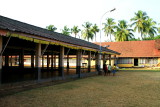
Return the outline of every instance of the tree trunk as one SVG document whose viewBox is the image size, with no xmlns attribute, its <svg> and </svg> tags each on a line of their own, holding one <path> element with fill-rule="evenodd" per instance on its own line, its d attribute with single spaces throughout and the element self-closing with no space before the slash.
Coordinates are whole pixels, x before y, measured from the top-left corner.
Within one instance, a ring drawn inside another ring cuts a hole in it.
<svg viewBox="0 0 160 107">
<path fill-rule="evenodd" d="M 143 35 L 141 31 L 141 38 L 143 41 Z"/>
<path fill-rule="evenodd" d="M 110 36 L 110 41 L 112 41 L 111 37 L 111 33 Z"/>
</svg>

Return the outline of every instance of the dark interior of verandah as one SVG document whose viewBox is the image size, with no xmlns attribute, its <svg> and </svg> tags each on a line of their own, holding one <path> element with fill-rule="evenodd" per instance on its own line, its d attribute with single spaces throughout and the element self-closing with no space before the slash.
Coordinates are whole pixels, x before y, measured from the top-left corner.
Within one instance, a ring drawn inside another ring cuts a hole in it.
<svg viewBox="0 0 160 107">
<path fill-rule="evenodd" d="M 10 83 L 22 81 L 31 80 L 37 80 L 38 72 L 36 67 L 35 69 L 35 53 L 36 43 L 30 41 L 24 40 L 18 38 L 12 37 L 11 38 L 7 37 L 3 37 L 3 48 L 5 48 L 3 53 L 2 68 L 2 84 L 5 83 Z M 49 78 L 60 77 L 62 76 L 62 73 L 60 71 L 59 62 L 60 46 L 56 45 L 50 45 L 42 44 L 41 49 L 42 49 L 41 66 L 41 79 L 45 79 Z M 70 64 L 70 60 L 72 59 L 76 59 L 76 56 L 77 50 L 64 47 L 65 62 L 63 62 L 67 64 L 64 67 L 64 76 L 72 75 L 76 75 L 77 74 L 76 69 L 76 64 L 75 66 L 71 66 Z M 81 72 L 84 73 L 93 72 L 97 71 L 95 65 L 91 67 L 86 66 L 86 64 L 87 63 L 83 63 L 85 66 L 81 66 Z M 88 60 L 88 57 L 89 51 L 82 51 L 82 59 L 87 60 Z M 95 60 L 96 54 L 98 53 L 92 52 L 91 53 L 91 60 Z M 30 62 L 30 64 L 25 64 L 25 60 L 29 60 Z M 43 62 L 46 61 L 46 64 Z"/>
</svg>

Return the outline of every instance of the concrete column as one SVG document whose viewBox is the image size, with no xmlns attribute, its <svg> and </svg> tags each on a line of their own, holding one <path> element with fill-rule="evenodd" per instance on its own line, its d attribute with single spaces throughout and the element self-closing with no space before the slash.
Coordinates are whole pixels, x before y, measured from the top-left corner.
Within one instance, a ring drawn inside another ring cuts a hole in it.
<svg viewBox="0 0 160 107">
<path fill-rule="evenodd" d="M 82 54 L 81 50 L 77 50 L 77 54 L 76 65 L 76 74 L 77 72 L 79 79 L 81 76 L 81 58 Z"/>
<path fill-rule="evenodd" d="M 2 41 L 2 36 L 0 36 L 0 86 L 2 82 L 2 54 L 1 56 L 2 49 L 2 45 L 3 39 Z"/>
<path fill-rule="evenodd" d="M 36 45 L 36 51 L 35 64 L 36 69 L 37 67 L 38 72 L 37 77 L 38 75 L 38 82 L 40 82 L 41 78 L 41 67 L 40 69 L 41 65 L 41 59 L 40 61 L 41 55 L 41 44 L 39 43 L 37 44 Z"/>
<path fill-rule="evenodd" d="M 91 51 L 89 51 L 88 56 L 88 72 L 91 72 Z"/>
<path fill-rule="evenodd" d="M 61 77 L 64 78 L 64 47 L 62 46 L 60 46 L 60 50 L 59 61 L 59 76 L 63 76 Z"/>
</svg>

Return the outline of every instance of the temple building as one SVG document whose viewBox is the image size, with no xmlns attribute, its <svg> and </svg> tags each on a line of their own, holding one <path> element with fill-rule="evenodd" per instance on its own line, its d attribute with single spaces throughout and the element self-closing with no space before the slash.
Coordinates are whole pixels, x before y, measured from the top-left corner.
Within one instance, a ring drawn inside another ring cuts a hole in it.
<svg viewBox="0 0 160 107">
<path fill-rule="evenodd" d="M 152 67 L 159 66 L 160 62 L 160 40 L 147 40 L 145 41 L 131 41 L 115 42 L 101 42 L 102 46 L 108 46 L 108 49 L 114 50 L 121 53 L 121 54 L 116 57 L 115 63 L 120 67 Z"/>
<path fill-rule="evenodd" d="M 110 61 L 111 55 L 119 55 L 119 53 L 110 49 L 107 49 L 98 45 L 76 38 L 58 33 L 42 28 L 32 25 L 15 20 L 2 16 L 0 16 L 0 84 L 8 84 L 17 82 L 28 81 L 41 82 L 48 81 L 61 80 L 71 78 L 80 78 L 89 75 L 96 74 L 100 73 L 100 67 L 104 62 L 106 60 Z M 83 64 L 86 64 L 84 69 Z M 87 59 L 87 64 L 85 63 Z M 100 63 L 102 59 L 102 63 Z M 82 61 L 85 60 L 85 62 Z M 91 64 L 92 61 L 92 66 Z"/>
</svg>

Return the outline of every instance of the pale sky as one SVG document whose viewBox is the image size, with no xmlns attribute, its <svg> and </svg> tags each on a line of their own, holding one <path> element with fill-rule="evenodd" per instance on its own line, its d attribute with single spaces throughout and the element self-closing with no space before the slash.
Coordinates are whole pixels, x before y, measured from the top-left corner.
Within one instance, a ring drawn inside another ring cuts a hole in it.
<svg viewBox="0 0 160 107">
<path fill-rule="evenodd" d="M 114 8 L 116 8 L 116 10 L 110 13 L 105 14 L 103 18 L 102 17 L 102 22 L 105 22 L 106 17 L 107 18 L 111 18 L 115 19 L 115 21 L 121 20 L 123 19 L 129 22 L 129 21 L 133 16 L 134 18 L 134 13 L 140 10 L 147 12 L 147 14 L 157 22 L 160 23 L 160 5 L 159 7 L 160 1 L 158 0 L 0 0 L 0 15 L 7 17 L 27 23 L 44 28 L 49 25 L 52 24 L 54 25 L 58 28 L 57 32 L 61 32 L 60 29 L 62 29 L 66 25 L 70 28 L 71 28 L 75 25 L 80 27 L 79 28 L 83 29 L 82 25 L 83 23 L 88 21 L 94 24 L 96 23 L 99 27 L 100 25 L 100 20 L 103 14 L 108 11 Z M 106 38 L 102 32 L 102 40 L 103 41 L 108 39 L 103 39 L 104 38 Z M 99 41 L 99 39 L 98 34 L 97 35 L 97 41 Z M 135 37 L 139 37 L 138 33 Z"/>
</svg>

